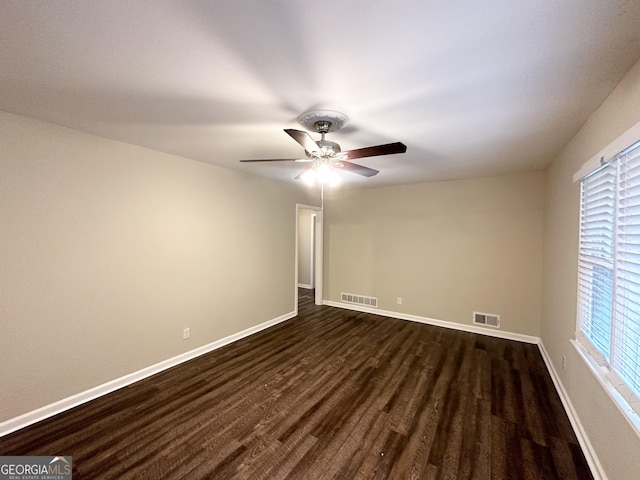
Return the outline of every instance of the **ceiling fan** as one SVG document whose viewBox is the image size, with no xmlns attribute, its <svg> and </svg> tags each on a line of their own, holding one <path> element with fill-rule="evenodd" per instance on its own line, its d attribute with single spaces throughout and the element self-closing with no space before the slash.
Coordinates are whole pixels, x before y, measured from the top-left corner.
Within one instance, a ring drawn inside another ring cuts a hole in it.
<svg viewBox="0 0 640 480">
<path fill-rule="evenodd" d="M 380 171 L 349 161 L 354 159 L 368 157 L 401 153 L 405 153 L 407 148 L 403 143 L 397 142 L 346 151 L 341 151 L 340 144 L 324 139 L 327 133 L 336 131 L 344 127 L 348 121 L 346 115 L 333 111 L 323 110 L 308 112 L 298 117 L 298 121 L 309 130 L 313 129 L 321 135 L 321 139 L 316 141 L 305 131 L 290 129 L 283 130 L 305 149 L 306 158 L 290 159 L 262 159 L 240 160 L 240 162 L 277 162 L 281 161 L 298 162 L 307 162 L 311 164 L 295 178 L 304 180 L 312 184 L 316 180 L 323 184 L 327 183 L 331 185 L 339 183 L 341 178 L 336 171 L 340 169 L 364 176 L 369 177 L 376 175 Z"/>
</svg>

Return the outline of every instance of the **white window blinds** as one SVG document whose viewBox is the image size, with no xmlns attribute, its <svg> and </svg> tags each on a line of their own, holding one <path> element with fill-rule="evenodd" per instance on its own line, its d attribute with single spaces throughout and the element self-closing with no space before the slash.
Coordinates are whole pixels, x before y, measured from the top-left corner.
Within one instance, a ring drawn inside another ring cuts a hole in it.
<svg viewBox="0 0 640 480">
<path fill-rule="evenodd" d="M 636 413 L 640 413 L 640 142 L 616 157 L 614 161 L 581 180 L 581 206 L 578 278 L 578 339 L 602 367 L 606 368 L 611 382 Z"/>
<path fill-rule="evenodd" d="M 582 181 L 581 188 L 581 210 L 578 289 L 579 295 L 579 328 L 603 355 L 608 361 L 610 352 L 614 256 L 615 196 L 616 184 L 616 165 L 612 164 L 599 170 Z"/>
<path fill-rule="evenodd" d="M 617 207 L 615 290 L 614 322 L 612 332 L 612 340 L 611 367 L 631 388 L 636 396 L 640 397 L 640 145 L 619 159 L 619 182 Z"/>
</svg>

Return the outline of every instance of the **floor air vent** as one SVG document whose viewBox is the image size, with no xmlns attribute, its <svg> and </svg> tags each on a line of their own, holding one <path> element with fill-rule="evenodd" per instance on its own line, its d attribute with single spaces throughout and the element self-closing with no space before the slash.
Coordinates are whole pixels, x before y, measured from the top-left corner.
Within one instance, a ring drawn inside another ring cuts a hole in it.
<svg viewBox="0 0 640 480">
<path fill-rule="evenodd" d="M 498 315 L 477 312 L 473 312 L 473 323 L 479 325 L 492 327 L 496 328 L 500 328 L 500 316 Z"/>
<path fill-rule="evenodd" d="M 371 297 L 359 295 L 350 294 L 342 292 L 341 295 L 341 301 L 345 303 L 349 303 L 361 305 L 369 307 L 377 308 L 378 304 L 378 299 L 375 297 Z"/>
</svg>

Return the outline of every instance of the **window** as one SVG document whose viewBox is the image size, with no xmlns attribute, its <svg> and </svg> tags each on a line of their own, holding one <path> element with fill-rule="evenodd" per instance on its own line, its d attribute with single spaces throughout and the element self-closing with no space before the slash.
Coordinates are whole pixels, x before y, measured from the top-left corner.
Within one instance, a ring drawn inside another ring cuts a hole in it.
<svg viewBox="0 0 640 480">
<path fill-rule="evenodd" d="M 638 415 L 640 411 L 640 141 L 614 157 L 613 161 L 605 164 L 581 180 L 580 231 L 578 274 L 578 301 L 577 340 L 591 358 L 605 374 L 607 380 L 623 401 L 625 410 L 633 416 L 633 423 L 638 427 Z"/>
</svg>

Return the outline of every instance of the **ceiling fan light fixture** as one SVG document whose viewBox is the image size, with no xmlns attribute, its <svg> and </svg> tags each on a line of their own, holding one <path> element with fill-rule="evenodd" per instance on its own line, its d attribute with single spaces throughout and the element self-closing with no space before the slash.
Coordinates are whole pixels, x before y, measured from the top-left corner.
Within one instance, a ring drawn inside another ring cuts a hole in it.
<svg viewBox="0 0 640 480">
<path fill-rule="evenodd" d="M 332 173 L 333 169 L 327 162 L 323 162 L 315 168 L 314 167 L 315 176 L 318 182 L 324 184 L 329 183 L 332 178 Z"/>
<path fill-rule="evenodd" d="M 317 183 L 331 187 L 335 187 L 341 184 L 342 178 L 338 172 L 335 165 L 331 162 L 325 159 L 316 161 L 312 167 L 304 171 L 299 177 L 307 186 L 312 187 Z"/>
<path fill-rule="evenodd" d="M 307 186 L 312 187 L 315 185 L 316 180 L 316 176 L 313 169 L 307 169 L 300 177 Z"/>
</svg>

